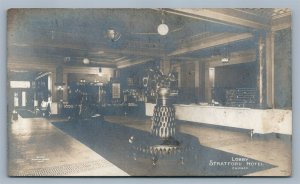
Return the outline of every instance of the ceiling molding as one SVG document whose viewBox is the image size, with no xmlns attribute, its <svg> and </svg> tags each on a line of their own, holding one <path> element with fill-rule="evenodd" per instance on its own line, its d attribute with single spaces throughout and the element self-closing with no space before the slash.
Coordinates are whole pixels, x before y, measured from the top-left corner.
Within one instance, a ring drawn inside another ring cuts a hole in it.
<svg viewBox="0 0 300 184">
<path fill-rule="evenodd" d="M 221 39 L 229 33 L 213 33 L 207 34 L 203 37 L 199 37 L 196 35 L 191 36 L 186 39 L 179 44 L 178 43 L 177 49 L 180 49 L 185 47 L 189 47 L 194 44 L 198 44 L 199 42 L 203 42 L 215 39 L 215 38 L 217 39 Z"/>
<path fill-rule="evenodd" d="M 272 19 L 274 20 L 285 17 L 290 16 L 291 16 L 291 12 L 286 12 L 286 13 L 273 16 Z"/>
<path fill-rule="evenodd" d="M 232 65 L 246 63 L 255 62 L 256 60 L 256 50 L 254 49 L 249 50 L 240 52 L 235 52 L 231 53 L 229 62 L 227 63 L 222 63 L 221 60 L 221 56 L 217 56 L 209 58 L 206 58 L 200 61 L 203 61 L 208 63 L 206 64 L 210 67 L 215 67 Z"/>
<path fill-rule="evenodd" d="M 254 38 L 252 37 L 254 36 L 250 33 L 237 34 L 233 33 L 221 33 L 223 34 L 219 34 L 219 36 L 213 36 L 211 39 L 207 38 L 204 40 L 200 40 L 196 43 L 195 43 L 191 46 L 175 50 L 176 51 L 171 52 L 168 56 L 174 56 L 183 54 L 196 51 L 199 50 L 216 46 L 226 44 L 233 42 L 245 40 Z"/>
<path fill-rule="evenodd" d="M 116 64 L 107 62 L 105 64 L 104 62 L 95 64 L 87 64 L 89 65 L 74 63 L 76 64 L 71 64 L 63 63 L 63 61 L 56 59 L 52 58 L 34 57 L 9 57 L 8 62 L 8 68 L 13 69 L 26 69 L 30 70 L 47 71 L 51 71 L 55 70 L 56 66 L 60 65 L 64 66 L 77 67 L 101 67 L 116 68 Z"/>
<path fill-rule="evenodd" d="M 153 50 L 145 49 L 143 50 L 134 48 L 126 49 L 121 49 L 123 48 L 117 49 L 119 48 L 110 49 L 102 47 L 97 48 L 97 47 L 90 49 L 84 46 L 82 46 L 78 44 L 68 44 L 64 43 L 64 44 L 59 43 L 55 43 L 35 42 L 23 42 L 21 43 L 15 42 L 8 46 L 11 47 L 13 46 L 18 47 L 28 47 L 30 48 L 35 47 L 39 48 L 42 47 L 51 48 L 66 49 L 77 50 L 94 53 L 99 51 L 100 49 L 105 55 L 105 53 L 123 55 L 131 55 L 146 56 L 161 55 L 163 54 L 159 52 L 158 53 L 159 49 Z"/>
<path fill-rule="evenodd" d="M 214 11 L 213 9 L 183 9 L 179 8 L 181 9 L 164 9 L 166 12 L 183 16 L 207 21 L 221 24 L 232 25 L 240 26 L 255 29 L 270 29 L 270 25 L 256 21 L 250 20 L 245 18 L 246 16 L 243 17 L 243 18 L 230 15 L 229 13 L 221 12 Z M 233 9 L 226 9 L 227 12 L 235 10 Z"/>
<path fill-rule="evenodd" d="M 72 73 L 85 74 L 99 74 L 99 67 L 86 67 L 80 66 L 82 67 L 76 66 L 63 66 L 63 73 L 66 74 Z M 105 67 L 106 73 L 108 73 L 112 74 L 113 68 L 106 68 Z M 102 70 L 103 72 L 104 68 L 102 68 Z"/>
<path fill-rule="evenodd" d="M 272 31 L 279 31 L 279 30 L 291 28 L 292 24 L 291 26 L 291 14 L 285 13 L 287 14 L 282 14 L 286 16 L 280 16 L 279 18 L 273 19 L 272 24 Z"/>
<path fill-rule="evenodd" d="M 29 63 L 27 59 L 10 58 L 12 59 L 8 59 L 7 66 L 9 70 L 14 69 L 30 70 L 34 70 L 47 72 L 51 72 L 55 71 L 56 67 L 56 64 L 54 63 L 43 62 L 43 63 L 39 61 L 32 61 L 32 59 Z"/>
<path fill-rule="evenodd" d="M 114 63 L 101 62 L 101 63 L 90 62 L 90 64 L 77 63 L 73 64 L 63 64 L 63 66 L 78 67 L 90 67 L 88 68 L 95 67 L 99 67 L 97 68 L 101 67 L 114 68 L 116 68 L 116 64 Z"/>
<path fill-rule="evenodd" d="M 70 49 L 86 51 L 88 50 L 88 48 L 74 44 L 60 43 L 48 43 L 39 41 L 36 41 L 32 42 L 14 42 L 8 45 L 11 47 L 11 46 L 22 47 L 46 47 L 53 48 Z"/>
<path fill-rule="evenodd" d="M 274 26 L 272 26 L 272 30 L 273 32 L 275 31 L 284 30 L 282 29 L 287 29 L 291 28 L 291 23 L 289 22 L 287 23 Z"/>
<path fill-rule="evenodd" d="M 146 58 L 148 59 L 144 59 L 133 61 L 122 62 L 122 63 L 117 65 L 117 68 L 124 68 L 136 65 L 145 63 L 149 61 L 153 60 L 153 58 Z"/>
<path fill-rule="evenodd" d="M 193 63 L 197 62 L 202 63 L 206 63 L 208 67 L 209 66 L 213 67 L 230 65 L 234 64 L 238 64 L 252 62 L 256 60 L 256 50 L 254 49 L 249 49 L 249 50 L 234 52 L 233 51 L 230 55 L 230 62 L 228 63 L 222 63 L 221 60 L 221 55 L 217 55 L 209 57 L 202 58 L 182 57 L 177 57 L 173 59 L 170 60 L 175 61 L 176 61 L 177 64 L 188 63 Z"/>
<path fill-rule="evenodd" d="M 272 19 L 274 20 L 285 17 L 293 15 L 292 14 L 292 12 L 290 8 L 276 8 L 274 9 L 273 10 Z"/>
</svg>

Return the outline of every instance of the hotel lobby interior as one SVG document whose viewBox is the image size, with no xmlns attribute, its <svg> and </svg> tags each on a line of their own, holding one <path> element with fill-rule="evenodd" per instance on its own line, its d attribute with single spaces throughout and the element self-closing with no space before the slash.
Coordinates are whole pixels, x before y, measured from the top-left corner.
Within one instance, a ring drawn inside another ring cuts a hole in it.
<svg viewBox="0 0 300 184">
<path fill-rule="evenodd" d="M 287 9 L 173 9 L 9 9 L 7 15 L 7 94 L 8 176 L 290 176 L 292 167 L 292 76 L 291 37 L 291 11 Z"/>
</svg>

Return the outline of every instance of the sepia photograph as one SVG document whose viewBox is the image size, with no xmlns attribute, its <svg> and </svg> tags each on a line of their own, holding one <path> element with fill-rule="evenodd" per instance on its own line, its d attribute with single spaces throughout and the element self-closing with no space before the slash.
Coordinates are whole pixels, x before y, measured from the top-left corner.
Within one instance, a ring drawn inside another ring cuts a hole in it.
<svg viewBox="0 0 300 184">
<path fill-rule="evenodd" d="M 58 177 L 62 176 L 75 177 L 82 176 L 95 177 L 179 177 L 194 176 L 201 177 L 228 176 L 232 177 L 241 176 L 249 177 L 265 176 L 288 177 L 292 175 L 292 36 L 291 9 L 282 8 L 121 8 L 66 9 L 62 8 L 14 8 L 7 10 L 7 146 L 7 176 L 18 177 Z"/>
</svg>

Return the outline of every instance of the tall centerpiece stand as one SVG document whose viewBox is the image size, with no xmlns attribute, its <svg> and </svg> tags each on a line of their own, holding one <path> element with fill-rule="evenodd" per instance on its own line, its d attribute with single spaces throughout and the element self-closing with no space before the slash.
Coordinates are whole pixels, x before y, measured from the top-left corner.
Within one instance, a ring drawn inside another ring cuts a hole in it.
<svg viewBox="0 0 300 184">
<path fill-rule="evenodd" d="M 163 75 L 159 70 L 151 69 L 148 71 L 147 82 L 145 85 L 147 94 L 155 94 L 156 102 L 153 113 L 152 122 L 150 133 L 146 133 L 142 135 L 137 135 L 129 137 L 129 142 L 131 146 L 131 154 L 135 161 L 138 157 L 142 156 L 146 158 L 149 157 L 152 159 L 152 164 L 155 165 L 157 164 L 159 159 L 177 160 L 184 164 L 184 156 L 186 151 L 191 149 L 190 143 L 188 141 L 192 140 L 192 139 L 177 133 L 176 132 L 175 108 L 173 105 L 173 98 L 177 96 L 178 92 L 176 84 L 176 80 L 175 75 L 171 73 L 167 75 Z"/>
</svg>

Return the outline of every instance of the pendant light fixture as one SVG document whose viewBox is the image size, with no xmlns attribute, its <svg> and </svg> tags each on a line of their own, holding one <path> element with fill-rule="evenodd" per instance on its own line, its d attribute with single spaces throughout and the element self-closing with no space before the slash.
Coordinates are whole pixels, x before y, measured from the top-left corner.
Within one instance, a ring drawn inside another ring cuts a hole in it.
<svg viewBox="0 0 300 184">
<path fill-rule="evenodd" d="M 121 33 L 117 32 L 115 29 L 111 28 L 109 28 L 106 33 L 108 38 L 113 42 L 118 41 L 121 37 Z"/>
<path fill-rule="evenodd" d="M 224 63 L 229 63 L 230 61 L 230 52 L 229 47 L 230 49 L 229 45 L 227 45 L 223 47 L 221 55 L 221 62 Z"/>
<path fill-rule="evenodd" d="M 90 60 L 88 58 L 84 58 L 83 60 L 83 64 L 87 64 L 86 65 L 90 63 Z"/>
<path fill-rule="evenodd" d="M 162 18 L 162 22 L 159 26 L 158 24 L 157 30 L 160 35 L 164 36 L 168 34 L 169 30 L 168 26 L 164 23 L 164 18 L 163 20 L 164 16 L 163 10 L 161 10 L 162 14 L 161 12 Z"/>
</svg>

